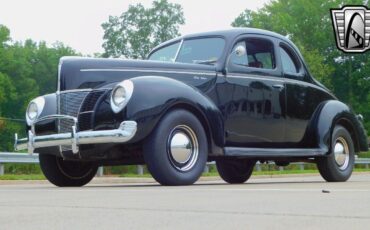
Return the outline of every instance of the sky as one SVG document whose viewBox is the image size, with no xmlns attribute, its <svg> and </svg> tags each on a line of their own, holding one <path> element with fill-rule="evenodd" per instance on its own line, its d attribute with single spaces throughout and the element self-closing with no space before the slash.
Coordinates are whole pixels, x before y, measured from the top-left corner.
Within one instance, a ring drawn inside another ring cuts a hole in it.
<svg viewBox="0 0 370 230">
<path fill-rule="evenodd" d="M 103 31 L 101 24 L 108 21 L 109 16 L 118 16 L 128 9 L 129 4 L 142 3 L 145 7 L 150 7 L 152 0 L 61 0 L 1 0 L 0 15 L 0 24 L 4 25 L 10 29 L 12 39 L 15 41 L 23 41 L 29 38 L 35 41 L 45 41 L 50 45 L 56 41 L 60 41 L 85 55 L 103 52 Z M 230 28 L 231 22 L 242 12 L 247 8 L 253 10 L 257 10 L 270 0 L 186 0 L 169 0 L 170 2 L 182 4 L 186 24 L 180 27 L 180 34 L 186 34 Z"/>
</svg>

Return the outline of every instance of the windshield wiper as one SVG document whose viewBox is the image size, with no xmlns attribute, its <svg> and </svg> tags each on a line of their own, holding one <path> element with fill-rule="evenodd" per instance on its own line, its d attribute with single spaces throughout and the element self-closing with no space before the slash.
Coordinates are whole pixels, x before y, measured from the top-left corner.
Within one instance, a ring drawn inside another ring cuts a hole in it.
<svg viewBox="0 0 370 230">
<path fill-rule="evenodd" d="M 194 60 L 193 62 L 197 64 L 206 64 L 210 65 L 215 63 L 218 61 L 214 59 L 209 59 L 211 60 Z"/>
</svg>

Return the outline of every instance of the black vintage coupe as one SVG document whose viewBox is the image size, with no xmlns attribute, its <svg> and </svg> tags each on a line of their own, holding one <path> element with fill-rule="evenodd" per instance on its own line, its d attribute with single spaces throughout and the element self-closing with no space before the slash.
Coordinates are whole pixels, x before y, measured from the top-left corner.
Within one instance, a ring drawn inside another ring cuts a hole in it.
<svg viewBox="0 0 370 230">
<path fill-rule="evenodd" d="M 366 133 L 361 122 L 363 116 L 354 114 L 348 106 L 341 102 L 327 89 L 313 78 L 295 45 L 285 37 L 272 32 L 249 28 L 244 28 L 185 36 L 168 41 L 155 48 L 148 56 L 147 60 L 132 60 L 65 57 L 60 60 L 59 72 L 56 93 L 40 96 L 30 102 L 26 114 L 28 138 L 16 139 L 16 150 L 28 149 L 29 153 L 38 152 L 42 171 L 50 182 L 58 186 L 81 186 L 89 182 L 95 175 L 99 165 L 115 165 L 146 164 L 153 177 L 162 185 L 186 185 L 194 183 L 202 173 L 207 161 L 215 161 L 221 177 L 228 183 L 243 183 L 250 177 L 255 163 L 271 161 L 283 166 L 298 161 L 315 162 L 323 178 L 328 181 L 346 181 L 352 173 L 356 152 L 368 150 Z"/>
</svg>

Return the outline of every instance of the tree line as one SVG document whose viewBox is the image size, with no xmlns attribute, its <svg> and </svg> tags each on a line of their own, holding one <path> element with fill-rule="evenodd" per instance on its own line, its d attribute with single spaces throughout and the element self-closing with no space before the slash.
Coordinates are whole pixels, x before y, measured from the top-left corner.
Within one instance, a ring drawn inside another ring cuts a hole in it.
<svg viewBox="0 0 370 230">
<path fill-rule="evenodd" d="M 357 113 L 361 113 L 365 118 L 365 126 L 370 132 L 370 64 L 370 52 L 362 54 L 345 54 L 337 49 L 330 16 L 330 8 L 339 8 L 343 5 L 343 1 L 335 0 L 275 0 L 265 4 L 260 10 L 252 11 L 247 9 L 237 16 L 231 24 L 234 27 L 252 27 L 274 31 L 290 38 L 299 48 L 308 64 L 311 74 L 333 92 L 338 98 L 351 106 Z M 13 147 L 13 133 L 18 132 L 24 133 L 24 125 L 22 121 L 28 102 L 33 98 L 39 95 L 55 92 L 56 86 L 59 57 L 81 55 L 73 49 L 59 42 L 49 46 L 44 42 L 35 42 L 30 39 L 23 42 L 12 41 L 9 29 L 3 25 L 0 25 L 0 151 L 11 151 Z M 186 22 L 181 5 L 172 3 L 166 0 L 155 0 L 151 6 L 146 8 L 142 4 L 130 5 L 128 9 L 119 16 L 109 16 L 109 20 L 101 25 L 104 31 L 103 43 L 104 53 L 95 56 L 133 58 L 144 59 L 150 50 L 162 42 L 180 35 L 178 27 Z M 361 5 L 362 1 L 357 0 L 345 2 L 346 4 Z M 18 119 L 13 121 L 3 119 L 4 117 Z"/>
<path fill-rule="evenodd" d="M 35 42 L 30 39 L 23 42 L 12 42 L 10 35 L 10 30 L 3 25 L 0 25 L 0 151 L 13 151 L 14 132 L 20 133 L 25 136 L 24 127 L 24 121 L 25 111 L 28 103 L 31 99 L 44 94 L 55 92 L 57 81 L 57 75 L 59 58 L 65 56 L 78 55 L 73 49 L 58 42 L 49 47 L 45 42 Z"/>
</svg>

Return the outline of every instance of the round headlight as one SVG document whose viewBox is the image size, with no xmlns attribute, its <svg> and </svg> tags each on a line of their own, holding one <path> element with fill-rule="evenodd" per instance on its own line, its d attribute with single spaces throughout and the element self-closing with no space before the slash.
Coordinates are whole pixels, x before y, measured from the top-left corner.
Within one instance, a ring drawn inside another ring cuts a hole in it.
<svg viewBox="0 0 370 230">
<path fill-rule="evenodd" d="M 126 93 L 125 88 L 124 88 L 120 86 L 116 88 L 113 93 L 112 96 L 113 103 L 117 106 L 118 106 L 123 103 L 126 99 Z"/>
<path fill-rule="evenodd" d="M 111 97 L 110 102 L 111 100 L 111 107 L 113 112 L 118 113 L 122 111 L 129 101 L 133 93 L 133 90 L 134 86 L 132 81 L 130 80 L 124 80 L 115 86 L 115 87 L 112 91 Z"/>
<path fill-rule="evenodd" d="M 30 102 L 27 108 L 26 115 L 26 120 L 28 125 L 32 125 L 33 122 L 39 117 L 43 110 L 44 109 L 45 101 L 44 97 L 37 97 Z"/>
<path fill-rule="evenodd" d="M 37 118 L 38 112 L 38 108 L 36 103 L 35 102 L 31 102 L 28 107 L 27 112 L 27 117 L 31 120 L 35 120 Z"/>
</svg>

